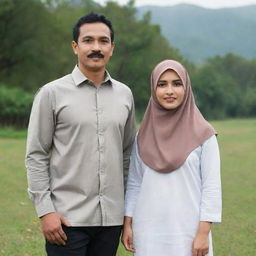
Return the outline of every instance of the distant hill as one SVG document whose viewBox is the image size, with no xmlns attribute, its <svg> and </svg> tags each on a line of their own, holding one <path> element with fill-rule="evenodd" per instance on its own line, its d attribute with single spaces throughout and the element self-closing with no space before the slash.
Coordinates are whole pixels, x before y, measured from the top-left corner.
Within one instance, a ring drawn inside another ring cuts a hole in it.
<svg viewBox="0 0 256 256">
<path fill-rule="evenodd" d="M 182 4 L 181 5 L 160 7 L 161 6 L 146 6 L 138 7 L 138 17 L 140 18 L 145 12 L 150 11 L 152 14 L 152 23 L 160 25 L 163 33 L 169 41 L 171 45 L 180 49 L 181 54 L 187 57 L 188 59 L 198 63 L 202 62 L 205 58 L 216 55 L 224 55 L 230 52 L 249 58 L 256 58 L 256 5 L 234 8 L 212 9 L 208 9 L 192 5 Z"/>
</svg>

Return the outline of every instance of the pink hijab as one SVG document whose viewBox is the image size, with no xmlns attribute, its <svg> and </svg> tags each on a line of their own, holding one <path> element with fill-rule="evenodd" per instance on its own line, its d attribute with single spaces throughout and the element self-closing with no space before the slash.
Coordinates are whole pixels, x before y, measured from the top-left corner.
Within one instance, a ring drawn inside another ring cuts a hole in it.
<svg viewBox="0 0 256 256">
<path fill-rule="evenodd" d="M 190 153 L 199 146 L 206 140 L 216 133 L 212 126 L 205 120 L 195 104 L 188 74 L 186 70 L 179 62 L 172 60 L 164 60 L 157 65 L 153 71 L 151 77 L 151 95 L 138 135 L 138 144 L 139 154 L 144 163 L 156 171 L 163 173 L 167 173 L 175 170 L 181 166 L 185 161 Z M 163 108 L 158 102 L 155 93 L 157 83 L 162 73 L 169 69 L 173 70 L 178 74 L 182 81 L 185 88 L 185 93 L 183 102 L 177 109 L 169 110 Z"/>
</svg>

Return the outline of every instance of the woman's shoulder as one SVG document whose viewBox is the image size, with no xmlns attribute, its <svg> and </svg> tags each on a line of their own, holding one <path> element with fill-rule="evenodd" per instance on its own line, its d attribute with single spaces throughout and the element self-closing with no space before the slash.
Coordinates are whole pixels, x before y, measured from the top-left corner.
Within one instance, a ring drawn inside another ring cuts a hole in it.
<svg viewBox="0 0 256 256">
<path fill-rule="evenodd" d="M 202 145 L 202 147 L 210 146 L 215 145 L 217 145 L 218 144 L 217 139 L 217 134 L 216 136 L 215 134 L 211 136 L 207 139 L 206 139 Z"/>
<path fill-rule="evenodd" d="M 192 151 L 189 155 L 187 159 L 193 158 L 193 156 L 198 158 L 200 158 L 201 155 L 203 151 L 209 148 L 216 148 L 214 147 L 218 146 L 216 135 L 213 135 L 211 136 L 203 142 L 203 143 L 193 150 Z"/>
</svg>

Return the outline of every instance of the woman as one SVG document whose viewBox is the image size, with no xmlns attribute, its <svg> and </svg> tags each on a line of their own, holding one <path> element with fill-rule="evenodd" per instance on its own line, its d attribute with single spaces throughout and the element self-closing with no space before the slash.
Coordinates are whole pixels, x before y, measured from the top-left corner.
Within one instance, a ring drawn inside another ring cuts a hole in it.
<svg viewBox="0 0 256 256">
<path fill-rule="evenodd" d="M 210 228 L 213 223 L 221 223 L 221 191 L 219 151 L 215 131 L 212 127 L 203 117 L 195 104 L 188 74 L 185 68 L 178 61 L 166 60 L 157 65 L 153 71 L 151 78 L 151 97 L 133 148 L 128 179 L 126 197 L 126 213 L 122 240 L 125 247 L 137 256 L 213 256 Z"/>
</svg>

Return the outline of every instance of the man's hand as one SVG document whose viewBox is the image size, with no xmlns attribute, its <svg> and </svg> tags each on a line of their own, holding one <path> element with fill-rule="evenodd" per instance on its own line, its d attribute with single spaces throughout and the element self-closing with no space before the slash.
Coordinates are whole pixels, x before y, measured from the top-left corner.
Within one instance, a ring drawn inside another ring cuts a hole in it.
<svg viewBox="0 0 256 256">
<path fill-rule="evenodd" d="M 135 250 L 133 246 L 133 233 L 131 225 L 132 219 L 133 218 L 125 216 L 124 225 L 124 229 L 122 234 L 122 238 L 121 239 L 124 246 L 126 250 L 131 251 L 129 252 L 135 253 Z"/>
<path fill-rule="evenodd" d="M 61 226 L 62 224 L 66 226 L 70 226 L 70 225 L 59 213 L 53 212 L 52 212 L 41 217 L 41 225 L 42 231 L 44 235 L 45 239 L 51 243 L 59 245 L 65 245 L 66 243 L 67 237 Z"/>
</svg>

